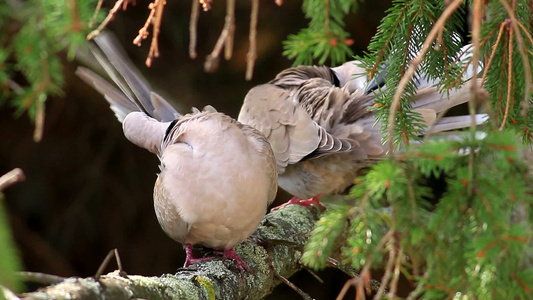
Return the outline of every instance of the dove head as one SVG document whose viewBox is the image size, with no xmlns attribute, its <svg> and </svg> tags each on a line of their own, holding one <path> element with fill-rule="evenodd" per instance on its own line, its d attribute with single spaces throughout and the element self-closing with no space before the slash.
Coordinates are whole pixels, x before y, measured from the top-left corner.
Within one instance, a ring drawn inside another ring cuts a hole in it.
<svg viewBox="0 0 533 300">
<path fill-rule="evenodd" d="M 333 68 L 332 69 L 336 76 L 339 82 L 339 87 L 343 87 L 348 84 L 354 88 L 355 89 L 364 89 L 366 82 L 365 69 L 359 66 L 357 61 L 349 61 L 340 66 Z"/>
</svg>

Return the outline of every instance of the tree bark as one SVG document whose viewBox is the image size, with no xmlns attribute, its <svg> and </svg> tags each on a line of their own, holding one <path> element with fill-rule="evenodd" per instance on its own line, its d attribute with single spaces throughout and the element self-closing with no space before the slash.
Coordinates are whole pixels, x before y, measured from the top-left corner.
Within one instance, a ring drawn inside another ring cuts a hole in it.
<svg viewBox="0 0 533 300">
<path fill-rule="evenodd" d="M 136 298 L 157 299 L 261 299 L 268 295 L 280 281 L 276 274 L 288 278 L 303 267 L 299 262 L 303 251 L 303 246 L 307 240 L 308 236 L 319 216 L 317 209 L 312 210 L 296 205 L 291 205 L 285 208 L 275 211 L 266 215 L 256 232 L 246 241 L 235 247 L 236 252 L 243 258 L 250 268 L 251 272 L 240 272 L 233 260 L 225 260 L 217 259 L 181 269 L 175 274 L 166 274 L 159 277 L 147 277 L 136 275 L 123 276 L 117 271 L 102 276 L 97 280 L 93 278 L 69 278 L 55 285 L 45 287 L 33 292 L 20 295 L 23 299 L 128 299 Z M 6 295 L 8 299 L 18 297 Z"/>
</svg>

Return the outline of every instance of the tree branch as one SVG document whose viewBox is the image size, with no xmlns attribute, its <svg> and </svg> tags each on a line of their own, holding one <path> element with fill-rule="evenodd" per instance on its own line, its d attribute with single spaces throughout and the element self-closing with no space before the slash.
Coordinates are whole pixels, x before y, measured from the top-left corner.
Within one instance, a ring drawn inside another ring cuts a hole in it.
<svg viewBox="0 0 533 300">
<path fill-rule="evenodd" d="M 252 237 L 236 247 L 238 253 L 251 268 L 252 272 L 241 273 L 232 260 L 221 261 L 217 259 L 181 269 L 175 274 L 166 274 L 159 277 L 147 277 L 136 275 L 123 277 L 117 271 L 101 276 L 99 282 L 93 278 L 69 278 L 56 285 L 45 287 L 31 293 L 21 294 L 22 299 L 130 299 L 134 298 L 159 299 L 261 299 L 270 294 L 272 289 L 281 282 L 277 274 L 287 278 L 304 267 L 299 262 L 302 254 L 303 246 L 307 240 L 308 236 L 319 216 L 317 210 L 312 210 L 296 205 L 292 205 L 286 208 L 268 214 Z M 6 295 L 7 299 L 17 299 L 12 296 Z"/>
</svg>

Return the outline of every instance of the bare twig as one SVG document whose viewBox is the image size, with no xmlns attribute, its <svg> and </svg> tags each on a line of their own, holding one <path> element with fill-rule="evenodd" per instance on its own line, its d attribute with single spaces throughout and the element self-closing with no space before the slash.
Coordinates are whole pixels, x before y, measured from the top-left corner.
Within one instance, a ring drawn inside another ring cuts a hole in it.
<svg viewBox="0 0 533 300">
<path fill-rule="evenodd" d="M 304 269 L 319 282 L 322 284 L 325 282 L 314 272 L 314 271 L 309 268 L 305 266 L 304 265 Z"/>
<path fill-rule="evenodd" d="M 509 32 L 508 49 L 508 53 L 509 61 L 508 59 L 507 80 L 507 92 L 505 108 L 504 115 L 502 122 L 499 129 L 502 130 L 504 129 L 508 116 L 510 104 L 511 102 L 511 95 L 513 82 L 512 79 L 513 70 L 512 66 L 513 60 L 513 36 L 514 28 L 510 28 Z"/>
<path fill-rule="evenodd" d="M 201 3 L 204 11 L 209 11 L 207 10 L 211 9 L 211 4 L 212 0 L 199 0 L 199 3 Z"/>
<path fill-rule="evenodd" d="M 523 38 L 520 33 L 518 23 L 520 22 L 517 20 L 513 10 L 509 4 L 503 0 L 499 0 L 503 7 L 504 6 L 511 20 L 511 24 L 513 28 L 516 33 L 516 38 L 518 46 L 518 50 L 521 56 L 524 69 L 524 79 L 525 83 L 524 94 L 524 98 L 521 103 L 521 115 L 525 118 L 527 124 L 527 120 L 530 103 L 530 94 L 532 89 L 531 68 L 528 56 L 525 50 L 525 46 Z"/>
<path fill-rule="evenodd" d="M 418 294 L 423 291 L 426 287 L 426 286 L 422 284 L 418 284 L 416 288 L 412 291 L 406 299 L 407 300 L 412 300 L 416 299 Z M 423 277 L 423 279 L 422 281 L 427 279 L 429 276 L 429 272 L 426 272 Z"/>
<path fill-rule="evenodd" d="M 44 99 L 38 98 L 36 103 L 35 118 L 35 127 L 33 137 L 34 142 L 39 142 L 42 140 L 44 128 L 45 112 L 45 106 Z"/>
<path fill-rule="evenodd" d="M 150 47 L 149 52 L 147 58 L 145 62 L 146 66 L 150 67 L 154 57 L 159 57 L 160 54 L 158 46 L 158 36 L 159 36 L 162 19 L 162 16 L 166 2 L 166 0 L 154 0 L 154 2 L 149 4 L 150 13 L 145 23 L 134 40 L 133 43 L 138 46 L 140 46 L 142 41 L 148 37 L 148 28 L 151 24 L 153 28 L 153 33 Z"/>
<path fill-rule="evenodd" d="M 218 68 L 218 64 L 220 52 L 227 41 L 230 34 L 231 28 L 234 24 L 235 0 L 227 0 L 227 9 L 224 26 L 218 39 L 212 52 L 206 58 L 204 65 L 204 70 L 207 72 L 214 72 Z"/>
<path fill-rule="evenodd" d="M 341 300 L 345 295 L 350 286 L 356 286 L 356 300 L 361 299 L 366 299 L 365 291 L 371 292 L 370 284 L 371 278 L 370 270 L 373 262 L 369 253 L 366 257 L 366 262 L 361 272 L 359 277 L 355 277 L 348 281 L 343 288 L 339 294 L 336 299 Z M 394 234 L 394 230 L 389 230 L 382 238 L 377 247 L 373 250 L 379 251 L 390 241 Z M 378 290 L 383 286 L 383 284 L 380 284 L 380 288 Z"/>
<path fill-rule="evenodd" d="M 371 276 L 370 274 L 370 270 L 372 263 L 371 261 L 368 261 L 363 268 L 360 279 L 362 279 L 357 282 L 356 289 L 356 300 L 365 300 L 366 298 L 366 292 L 367 288 L 369 291 L 369 284 Z"/>
<path fill-rule="evenodd" d="M 486 78 L 487 72 L 489 69 L 491 65 L 492 61 L 494 57 L 500 41 L 503 33 L 503 31 L 506 25 L 508 25 L 508 21 L 505 21 L 501 23 L 496 41 L 492 46 L 492 50 L 488 62 L 484 67 L 484 72 L 483 72 L 481 85 L 482 87 L 484 83 Z"/>
<path fill-rule="evenodd" d="M 376 294 L 373 299 L 377 300 L 381 299 L 382 296 L 385 291 L 386 286 L 387 286 L 391 276 L 393 267 L 394 265 L 396 254 L 396 250 L 394 245 L 391 245 L 391 249 L 389 251 L 389 258 L 387 262 L 387 264 L 385 268 L 385 272 L 381 280 L 380 288 L 379 288 L 377 293 Z"/>
<path fill-rule="evenodd" d="M 98 0 L 98 2 L 94 13 L 88 25 L 89 29 L 91 27 L 93 27 L 94 23 L 96 20 L 97 15 L 101 8 L 103 3 L 103 0 Z"/>
<path fill-rule="evenodd" d="M 412 63 L 400 81 L 397 88 L 392 101 L 388 121 L 388 155 L 392 157 L 394 150 L 394 141 L 393 137 L 395 126 L 395 116 L 403 93 L 407 85 L 411 79 L 420 63 L 438 34 L 443 28 L 444 23 L 449 19 L 452 14 L 463 2 L 463 0 L 455 0 L 449 4 L 438 19 L 424 42 L 420 51 L 415 59 L 410 62 Z"/>
<path fill-rule="evenodd" d="M 67 278 L 54 275 L 37 272 L 29 272 L 25 271 L 23 272 L 18 272 L 17 275 L 21 277 L 24 281 L 31 282 L 32 282 L 49 285 L 58 283 L 63 281 Z"/>
<path fill-rule="evenodd" d="M 226 60 L 230 60 L 232 56 L 233 51 L 234 39 L 234 34 L 236 25 L 235 24 L 235 19 L 234 17 L 232 23 L 230 26 L 228 31 L 228 35 L 224 47 L 224 57 Z"/>
<path fill-rule="evenodd" d="M 106 27 L 113 18 L 123 4 L 124 0 L 116 0 L 115 4 L 106 17 L 102 23 L 94 30 L 90 33 L 88 34 L 87 39 L 87 40 L 91 40 L 92 39 L 96 36 L 100 34 L 102 30 Z"/>
<path fill-rule="evenodd" d="M 103 273 L 103 272 L 108 265 L 110 261 L 113 256 L 116 258 L 117 265 L 119 274 L 124 277 L 128 276 L 127 275 L 123 270 L 119 254 L 117 248 L 110 250 L 108 254 L 103 261 L 99 267 L 94 277 L 97 281 L 98 281 Z"/>
<path fill-rule="evenodd" d="M 197 42 L 197 29 L 199 14 L 199 10 L 200 4 L 198 0 L 192 0 L 191 17 L 190 15 L 189 32 L 190 36 L 189 37 L 189 54 L 191 59 L 195 59 L 197 56 L 196 48 Z"/>
<path fill-rule="evenodd" d="M 350 287 L 355 286 L 356 286 L 359 281 L 361 281 L 362 280 L 358 277 L 356 277 L 348 280 L 346 282 L 336 298 L 336 300 L 342 300 L 348 291 Z"/>
<path fill-rule="evenodd" d="M 341 263 L 337 260 L 331 257 L 328 257 L 326 261 L 329 264 L 335 268 L 338 269 L 348 275 L 352 277 L 358 277 L 357 271 L 354 269 Z"/>
<path fill-rule="evenodd" d="M 249 50 L 247 56 L 247 65 L 245 79 L 247 80 L 251 80 L 253 75 L 253 71 L 255 63 L 257 56 L 257 40 L 256 42 L 257 34 L 257 25 L 259 5 L 259 0 L 252 0 L 250 25 L 249 40 L 250 45 L 249 46 Z"/>
<path fill-rule="evenodd" d="M 518 22 L 518 26 L 522 29 L 523 32 L 529 40 L 532 46 L 533 46 L 533 38 L 531 34 L 524 26 L 521 22 Z"/>
<path fill-rule="evenodd" d="M 287 285 L 295 291 L 304 299 L 308 300 L 312 300 L 313 298 L 299 288 L 283 276 L 277 273 L 274 275 Z"/>
<path fill-rule="evenodd" d="M 391 283 L 390 296 L 395 297 L 398 285 L 399 278 L 401 265 L 403 256 L 403 247 L 400 246 L 396 257 L 396 261 L 394 269 L 393 277 Z M 375 298 L 378 299 L 380 298 Z"/>
<path fill-rule="evenodd" d="M 14 184 L 18 182 L 23 181 L 25 180 L 25 176 L 23 172 L 20 168 L 16 168 L 0 177 L 0 192 Z"/>
<path fill-rule="evenodd" d="M 148 56 L 145 63 L 148 67 L 151 66 L 152 61 L 154 57 L 159 57 L 160 53 L 158 47 L 158 38 L 160 31 L 161 24 L 164 5 L 166 4 L 166 0 L 156 0 L 153 4 L 156 10 L 155 18 L 153 21 L 153 34 L 150 48 Z"/>
<path fill-rule="evenodd" d="M 144 25 L 143 26 L 138 32 L 138 34 L 132 43 L 138 46 L 141 46 L 142 40 L 146 39 L 149 35 L 148 28 L 153 21 L 156 11 L 154 5 L 154 3 L 158 1 L 159 0 L 155 0 L 155 2 L 149 4 L 150 13 L 146 20 Z"/>
<path fill-rule="evenodd" d="M 473 45 L 472 64 L 474 72 L 477 73 L 479 63 L 480 41 L 480 32 L 482 4 L 481 0 L 474 0 L 473 7 L 472 41 Z M 476 129 L 476 111 L 475 104 L 480 98 L 480 89 L 477 80 L 471 80 L 470 88 L 472 92 L 472 97 L 468 103 L 468 107 L 470 118 L 470 132 L 473 139 L 475 139 Z M 474 180 L 474 165 L 475 161 L 474 151 L 470 151 L 468 165 L 468 179 L 471 184 Z M 468 185 L 468 191 L 469 195 L 473 195 L 473 184 Z"/>
<path fill-rule="evenodd" d="M 42 75 L 42 79 L 32 90 L 30 94 L 24 98 L 22 104 L 25 109 L 29 109 L 32 104 L 35 104 L 36 111 L 34 135 L 33 138 L 35 142 L 40 142 L 42 138 L 43 127 L 45 114 L 44 109 L 44 103 L 46 99 L 46 92 L 50 87 L 52 82 L 50 77 L 49 64 L 48 60 L 46 59 L 46 55 L 43 55 L 43 59 L 41 61 L 42 67 L 41 71 Z"/>
</svg>

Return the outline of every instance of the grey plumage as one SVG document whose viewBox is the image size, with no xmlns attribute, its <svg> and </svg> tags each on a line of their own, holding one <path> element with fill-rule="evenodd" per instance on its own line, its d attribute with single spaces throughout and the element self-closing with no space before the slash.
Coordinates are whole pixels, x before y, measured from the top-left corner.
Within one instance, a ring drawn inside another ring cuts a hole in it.
<svg viewBox="0 0 533 300">
<path fill-rule="evenodd" d="M 321 195 L 342 193 L 351 185 L 362 170 L 385 156 L 386 152 L 380 131 L 380 124 L 376 121 L 375 112 L 368 109 L 374 104 L 373 90 L 384 82 L 383 78 L 387 74 L 380 74 L 380 78 L 369 82 L 363 74 L 364 70 L 353 61 L 336 68 L 309 66 L 299 66 L 282 71 L 269 83 L 252 88 L 246 96 L 238 118 L 242 122 L 255 127 L 265 135 L 271 144 L 277 161 L 280 187 L 297 197 L 303 199 Z M 437 118 L 438 114 L 448 108 L 468 101 L 470 97 L 468 87 L 450 91 L 448 97 L 440 93 L 434 83 L 420 82 L 417 96 L 413 104 L 415 111 L 419 112 L 427 126 L 434 125 L 432 132 L 437 132 L 470 126 L 470 116 L 445 117 L 437 124 L 433 124 Z M 482 123 L 486 120 L 486 115 L 477 115 L 476 123 Z"/>
<path fill-rule="evenodd" d="M 154 206 L 158 221 L 165 232 L 172 238 L 187 245 L 187 264 L 197 262 L 190 254 L 190 245 L 198 244 L 217 249 L 225 250 L 224 257 L 236 258 L 240 267 L 247 266 L 232 251 L 232 247 L 241 242 L 254 232 L 277 192 L 277 179 L 276 164 L 272 150 L 266 138 L 258 131 L 250 126 L 242 124 L 208 106 L 202 111 L 194 109 L 192 114 L 180 115 L 165 99 L 153 92 L 147 82 L 127 58 L 110 34 L 103 34 L 95 39 L 97 46 L 91 50 L 119 89 L 88 69 L 81 67 L 76 71 L 80 77 L 104 95 L 118 119 L 122 122 L 125 136 L 132 142 L 158 155 L 162 168 L 154 186 Z"/>
</svg>

